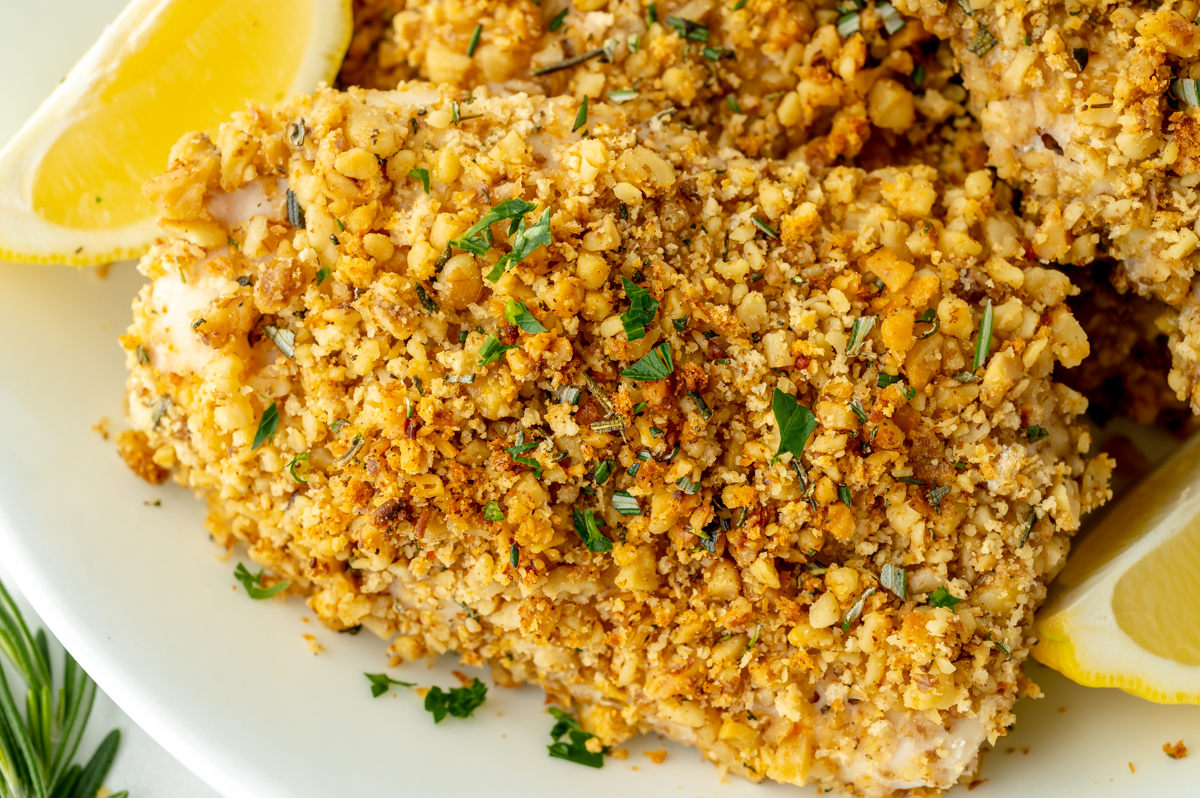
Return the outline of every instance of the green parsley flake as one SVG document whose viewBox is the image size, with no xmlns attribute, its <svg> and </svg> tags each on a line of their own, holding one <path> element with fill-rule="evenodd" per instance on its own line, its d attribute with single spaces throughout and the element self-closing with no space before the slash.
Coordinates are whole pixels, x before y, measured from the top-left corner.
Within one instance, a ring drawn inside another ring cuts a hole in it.
<svg viewBox="0 0 1200 798">
<path fill-rule="evenodd" d="M 588 749 L 587 742 L 595 736 L 582 730 L 577 720 L 562 709 L 552 707 L 548 710 L 556 719 L 556 723 L 550 732 L 553 742 L 548 748 L 550 756 L 594 768 L 602 768 L 604 763 L 604 756 L 610 749 L 606 746 L 599 752 L 593 752 Z"/>
<path fill-rule="evenodd" d="M 262 587 L 262 581 L 264 574 L 264 570 L 259 570 L 257 574 L 251 574 L 244 564 L 238 563 L 234 573 L 235 578 L 243 585 L 250 597 L 255 600 L 264 600 L 275 596 L 289 587 L 290 581 L 281 581 L 268 588 Z"/>
<path fill-rule="evenodd" d="M 288 463 L 287 468 L 291 476 L 297 483 L 304 484 L 308 484 L 308 480 L 298 475 L 296 471 L 297 466 L 309 460 L 309 453 L 306 451 L 298 454 Z"/>
<path fill-rule="evenodd" d="M 599 526 L 604 523 L 603 519 L 596 519 L 594 511 L 589 509 L 582 512 L 576 510 L 572 510 L 572 519 L 575 530 L 589 551 L 595 553 L 612 552 L 612 542 L 600 532 Z"/>
<path fill-rule="evenodd" d="M 329 267 L 323 267 L 318 270 L 316 275 L 317 279 L 317 285 L 319 286 L 326 280 L 330 278 L 331 274 Z"/>
<path fill-rule="evenodd" d="M 700 43 L 706 43 L 709 38 L 710 32 L 708 27 L 692 20 L 675 17 L 667 17 L 666 24 L 677 32 L 684 40 Z"/>
<path fill-rule="evenodd" d="M 482 32 L 482 25 L 478 24 L 475 28 L 469 41 L 467 51 L 467 57 L 473 57 L 479 45 Z"/>
<path fill-rule="evenodd" d="M 485 520 L 493 522 L 502 522 L 506 520 L 505 515 L 498 502 L 493 500 L 488 502 L 484 507 L 483 514 Z"/>
<path fill-rule="evenodd" d="M 478 366 L 485 366 L 498 361 L 502 353 L 506 351 L 517 347 L 517 344 L 506 345 L 502 345 L 494 334 L 489 334 L 480 348 Z"/>
<path fill-rule="evenodd" d="M 548 28 L 550 32 L 556 32 L 561 28 L 570 9 L 568 5 L 549 22 Z"/>
<path fill-rule="evenodd" d="M 840 500 L 848 507 L 852 507 L 852 495 L 848 486 L 844 485 L 838 485 L 838 495 Z"/>
<path fill-rule="evenodd" d="M 252 450 L 256 450 L 265 444 L 272 441 L 278 428 L 280 420 L 277 403 L 273 400 L 263 413 L 260 419 L 253 444 Z"/>
<path fill-rule="evenodd" d="M 550 230 L 550 209 L 547 207 L 532 227 L 526 228 L 526 221 L 522 218 L 515 225 L 515 235 L 511 236 L 512 249 L 498 260 L 486 277 L 489 282 L 497 282 L 510 266 L 518 264 L 542 246 L 549 246 L 552 242 Z"/>
<path fill-rule="evenodd" d="M 407 175 L 411 178 L 419 180 L 423 187 L 424 191 L 428 196 L 431 192 L 431 188 L 429 170 L 421 168 L 412 168 Z"/>
<path fill-rule="evenodd" d="M 594 476 L 596 483 L 602 485 L 607 481 L 613 470 L 616 464 L 614 460 L 602 460 L 597 466 Z"/>
<path fill-rule="evenodd" d="M 800 404 L 795 397 L 775 388 L 772 399 L 772 410 L 779 430 L 780 440 L 773 462 L 783 454 L 790 452 L 797 464 L 809 438 L 818 425 L 816 418 L 808 408 Z"/>
<path fill-rule="evenodd" d="M 660 303 L 651 296 L 648 291 L 622 276 L 622 281 L 626 296 L 630 301 L 630 309 L 619 316 L 629 342 L 645 338 L 645 328 L 655 317 Z"/>
<path fill-rule="evenodd" d="M 669 343 L 663 343 L 653 349 L 645 356 L 620 373 L 620 376 L 637 381 L 656 381 L 665 379 L 673 373 L 674 367 Z"/>
<path fill-rule="evenodd" d="M 677 332 L 684 332 L 688 327 L 690 320 L 690 314 L 683 317 L 676 318 L 672 320 L 672 324 Z"/>
<path fill-rule="evenodd" d="M 955 597 L 947 590 L 945 586 L 941 586 L 927 595 L 927 602 L 932 606 L 938 608 L 952 608 L 963 600 Z"/>
<path fill-rule="evenodd" d="M 364 674 L 370 682 L 372 696 L 376 698 L 380 697 L 389 691 L 391 685 L 412 688 L 417 685 L 414 683 L 401 681 L 392 679 L 385 674 Z"/>
<path fill-rule="evenodd" d="M 447 692 L 436 686 L 431 688 L 425 697 L 424 708 L 433 714 L 435 723 L 439 723 L 449 715 L 458 718 L 466 718 L 472 716 L 474 711 L 485 702 L 488 687 L 476 677 L 470 685 L 451 689 Z"/>
<path fill-rule="evenodd" d="M 523 331 L 532 334 L 548 332 L 546 328 L 530 313 L 525 303 L 508 300 L 505 307 L 505 316 L 508 321 Z"/>
<path fill-rule="evenodd" d="M 581 102 L 574 124 L 572 128 L 572 132 L 576 132 L 587 123 L 588 115 L 588 96 L 585 94 Z"/>
</svg>

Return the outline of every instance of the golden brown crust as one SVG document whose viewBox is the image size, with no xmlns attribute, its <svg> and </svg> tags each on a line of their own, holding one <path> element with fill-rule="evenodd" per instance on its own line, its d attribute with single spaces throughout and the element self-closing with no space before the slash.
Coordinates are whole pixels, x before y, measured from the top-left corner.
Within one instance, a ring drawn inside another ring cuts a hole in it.
<svg viewBox="0 0 1200 798">
<path fill-rule="evenodd" d="M 1111 460 L 1083 458 L 1089 446 L 1082 396 L 1050 379 L 1054 365 L 1075 366 L 1088 354 L 1087 338 L 1064 302 L 1073 289 L 1065 275 L 1025 260 L 1032 230 L 1012 214 L 1008 194 L 980 170 L 949 186 L 929 167 L 812 170 L 806 165 L 748 159 L 666 119 L 637 124 L 619 107 L 596 102 L 586 131 L 573 132 L 575 100 L 461 94 L 417 83 L 392 93 L 328 91 L 234 117 L 204 152 L 232 182 L 204 181 L 210 220 L 163 218 L 168 235 L 140 264 L 152 281 L 136 300 L 130 359 L 130 417 L 161 463 L 210 500 L 209 532 L 225 547 L 245 541 L 252 557 L 291 583 L 326 624 L 400 634 L 391 651 L 404 660 L 454 650 L 467 664 L 491 664 L 503 684 L 533 681 L 582 708 L 585 725 L 610 745 L 649 728 L 700 747 L 713 762 L 747 777 L 842 786 L 873 796 L 906 786 L 947 787 L 972 772 L 978 743 L 1005 732 L 1016 696 L 1037 691 L 1020 676 L 1030 621 L 1084 514 L 1106 499 Z M 519 197 L 549 211 L 551 239 L 491 283 L 483 278 L 515 243 L 505 223 L 481 257 L 448 245 L 494 205 Z M 812 409 L 817 425 L 800 458 L 777 456 L 776 390 Z M 623 279 L 645 288 L 660 305 L 643 338 L 629 340 L 619 316 L 630 307 Z M 247 297 L 264 316 L 206 340 L 191 325 Z M 619 375 L 661 345 L 673 354 L 668 377 L 640 382 Z M 506 302 L 522 301 L 547 331 L 530 334 L 506 318 Z M 588 551 L 578 530 L 587 509 L 612 549 Z M 905 569 L 908 590 L 899 598 L 880 582 L 885 565 Z M 985 305 L 992 307 L 991 345 L 974 368 Z M 280 427 L 256 449 L 256 432 L 272 406 Z M 614 490 L 626 491 L 642 513 L 624 516 L 614 508 Z M 305 224 L 281 203 L 271 198 L 293 191 Z M 930 603 L 937 589 L 961 600 L 953 608 Z M 187 185 L 170 185 L 161 196 L 191 197 Z M 172 182 L 200 179 L 173 163 Z M 196 149 L 179 148 L 179 162 L 202 157 Z M 518 345 L 487 359 L 484 346 Z M 505 520 L 484 520 L 491 501 Z"/>
</svg>

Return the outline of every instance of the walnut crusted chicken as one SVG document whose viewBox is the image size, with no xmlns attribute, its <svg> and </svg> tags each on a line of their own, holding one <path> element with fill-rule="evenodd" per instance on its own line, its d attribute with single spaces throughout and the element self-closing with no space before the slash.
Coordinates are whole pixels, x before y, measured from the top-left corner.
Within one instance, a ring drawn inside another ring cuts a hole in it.
<svg viewBox="0 0 1200 798">
<path fill-rule="evenodd" d="M 362 624 L 387 640 L 398 660 L 450 652 L 506 685 L 532 681 L 579 710 L 584 727 L 610 745 L 650 729 L 695 746 L 720 767 L 749 778 L 844 788 L 866 797 L 949 787 L 974 773 L 980 745 L 1005 733 L 1016 697 L 1037 692 L 1021 674 L 1032 619 L 1083 515 L 1107 499 L 1111 460 L 1091 458 L 1082 396 L 1051 379 L 1055 365 L 1075 367 L 1089 348 L 1066 303 L 1068 278 L 1025 261 L 1029 232 L 985 170 L 949 187 L 929 167 L 811 170 L 808 166 L 750 159 L 663 118 L 637 124 L 620 107 L 598 101 L 578 132 L 574 99 L 476 94 L 467 114 L 453 92 L 415 82 L 391 92 L 329 90 L 234 116 L 212 141 L 197 133 L 179 141 L 167 172 L 146 185 L 167 234 L 139 264 L 151 281 L 136 299 L 128 333 L 130 460 L 168 470 L 209 502 L 209 533 L 227 548 L 240 544 L 336 630 Z"/>
<path fill-rule="evenodd" d="M 1085 264 L 1097 257 L 1115 257 L 1122 266 L 1112 274 L 1117 288 L 1162 300 L 1177 310 L 1166 319 L 1173 361 L 1171 389 L 1200 412 L 1200 302 L 1193 287 L 1200 242 L 1200 200 L 1195 189 L 1200 181 L 1200 66 L 1200 28 L 1195 23 L 1200 6 L 1191 0 L 1148 5 L 1090 0 L 1079 2 L 968 2 L 946 4 L 937 0 L 900 0 L 896 6 L 921 18 L 929 30 L 949 39 L 959 61 L 971 109 L 978 115 L 997 175 L 1024 190 L 1024 215 L 1040 225 L 1032 243 L 1034 253 L 1044 261 Z"/>
<path fill-rule="evenodd" d="M 388 89 L 401 79 L 422 78 L 467 92 L 485 84 L 495 93 L 507 91 L 604 99 L 623 104 L 629 117 L 645 120 L 659 113 L 707 131 L 713 141 L 753 156 L 776 157 L 795 155 L 817 165 L 855 157 L 870 137 L 877 147 L 902 150 L 925 139 L 931 128 L 964 111 L 962 86 L 949 84 L 954 73 L 951 55 L 915 21 L 903 19 L 890 4 L 849 1 L 850 16 L 834 0 L 751 0 L 741 3 L 694 0 L 646 4 L 636 0 L 534 3 L 530 0 L 439 0 L 409 3 L 395 14 L 369 74 L 356 67 L 342 81 Z M 474 52 L 468 55 L 477 27 L 480 32 Z M 912 92 L 918 85 L 924 92 L 918 101 Z"/>
</svg>

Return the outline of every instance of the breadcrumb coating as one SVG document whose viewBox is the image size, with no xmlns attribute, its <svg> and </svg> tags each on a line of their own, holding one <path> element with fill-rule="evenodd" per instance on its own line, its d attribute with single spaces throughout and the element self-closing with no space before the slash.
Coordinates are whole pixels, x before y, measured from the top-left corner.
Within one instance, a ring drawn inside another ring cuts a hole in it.
<svg viewBox="0 0 1200 798">
<path fill-rule="evenodd" d="M 584 727 L 610 746 L 651 729 L 697 747 L 724 771 L 875 796 L 944 789 L 974 774 L 980 744 L 1005 734 L 1017 696 L 1038 694 L 1019 669 L 1028 651 L 1030 623 L 1083 515 L 1107 499 L 1111 459 L 1090 458 L 1083 396 L 1053 380 L 1053 369 L 1077 367 L 1090 348 L 1066 301 L 1073 289 L 1066 275 L 1028 260 L 1034 227 L 1012 214 L 1009 190 L 981 169 L 952 186 L 927 165 L 867 170 L 750 158 L 666 117 L 638 121 L 622 106 L 595 101 L 581 130 L 573 97 L 492 96 L 409 82 L 393 92 L 331 90 L 238 114 L 212 139 L 193 133 L 174 147 L 169 171 L 146 184 L 166 236 L 139 264 L 151 281 L 137 297 L 128 334 L 130 453 L 140 474 L 150 462 L 209 501 L 208 532 L 226 548 L 241 544 L 334 630 L 363 625 L 387 640 L 397 661 L 451 652 L 508 686 L 531 681 L 580 711 Z M 481 217 L 520 199 L 529 212 L 475 234 L 477 255 L 462 246 Z M 814 428 L 805 440 L 778 423 L 810 409 Z"/>
<path fill-rule="evenodd" d="M 400 80 L 418 78 L 467 91 L 486 84 L 493 93 L 518 92 L 620 101 L 631 118 L 644 120 L 661 113 L 707 131 L 712 141 L 758 157 L 802 157 L 817 167 L 857 156 L 869 138 L 877 149 L 903 152 L 923 145 L 931 129 L 964 111 L 962 86 L 950 83 L 955 71 L 948 47 L 940 47 L 916 20 L 886 19 L 870 4 L 859 13 L 855 30 L 839 33 L 836 24 L 842 14 L 834 0 L 750 0 L 743 4 L 695 0 L 646 4 L 636 0 L 590 0 L 536 4 L 530 0 L 412 0 L 393 12 L 389 33 L 379 43 L 373 70 L 353 66 L 343 73 L 343 84 L 388 89 Z M 569 68 L 539 73 L 589 53 L 593 56 Z M 475 55 L 466 52 L 476 27 L 482 29 Z"/>
<path fill-rule="evenodd" d="M 1195 23 L 1200 6 L 1192 0 L 1145 5 L 1122 2 L 964 2 L 947 4 L 937 0 L 899 0 L 898 8 L 921 18 L 927 29 L 952 42 L 973 112 L 979 117 L 997 175 L 1024 190 L 1023 216 L 1039 223 L 1032 249 L 1041 260 L 1081 265 L 1111 257 L 1121 265 L 1111 275 L 1118 289 L 1152 297 L 1176 309 L 1162 319 L 1174 360 L 1168 382 L 1177 396 L 1200 412 L 1200 309 L 1193 285 L 1198 257 L 1200 205 L 1195 188 L 1200 181 L 1200 95 L 1188 81 L 1199 76 L 1200 28 Z"/>
</svg>

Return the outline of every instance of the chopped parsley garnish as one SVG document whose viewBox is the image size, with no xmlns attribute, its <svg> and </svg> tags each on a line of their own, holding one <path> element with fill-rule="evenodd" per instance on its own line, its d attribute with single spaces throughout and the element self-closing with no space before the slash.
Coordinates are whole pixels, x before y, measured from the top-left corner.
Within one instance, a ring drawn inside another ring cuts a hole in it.
<svg viewBox="0 0 1200 798">
<path fill-rule="evenodd" d="M 738 0 L 731 9 L 734 11 L 742 10 L 747 4 L 748 0 Z"/>
<path fill-rule="evenodd" d="M 438 311 L 438 306 L 421 283 L 415 283 L 415 291 L 421 304 L 428 313 L 433 314 Z"/>
<path fill-rule="evenodd" d="M 923 87 L 925 75 L 925 67 L 922 65 L 917 65 L 912 74 L 912 80 L 915 87 L 919 89 Z"/>
<path fill-rule="evenodd" d="M 482 24 L 477 24 L 472 34 L 468 44 L 467 53 L 466 53 L 468 57 L 473 57 L 479 45 L 482 32 Z"/>
<path fill-rule="evenodd" d="M 691 20 L 674 17 L 667 17 L 665 21 L 667 25 L 673 29 L 683 38 L 688 41 L 703 43 L 707 43 L 709 36 L 709 27 Z"/>
<path fill-rule="evenodd" d="M 540 478 L 542 471 L 540 464 L 535 459 L 522 456 L 527 452 L 537 448 L 541 443 L 536 441 L 526 443 L 525 438 L 524 431 L 520 430 L 517 435 L 515 445 L 505 450 L 514 461 L 529 466 L 535 470 L 535 477 Z"/>
<path fill-rule="evenodd" d="M 851 400 L 849 404 L 850 408 L 860 422 L 865 424 L 868 420 L 869 416 L 863 407 L 860 400 L 856 397 Z"/>
<path fill-rule="evenodd" d="M 561 28 L 570 9 L 570 7 L 565 8 L 559 13 L 549 22 L 548 26 L 549 32 L 556 32 Z"/>
<path fill-rule="evenodd" d="M 609 100 L 617 104 L 622 104 L 633 100 L 639 98 L 639 92 L 632 89 L 621 89 L 617 90 L 611 90 L 608 94 Z M 636 52 L 636 47 L 631 47 L 632 51 Z"/>
<path fill-rule="evenodd" d="M 336 435 L 345 427 L 350 423 L 347 420 L 339 418 L 334 421 L 330 426 L 331 431 Z"/>
<path fill-rule="evenodd" d="M 148 365 L 150 362 L 150 357 L 146 348 L 142 345 L 138 345 L 136 349 L 136 357 L 138 362 L 144 365 Z"/>
<path fill-rule="evenodd" d="M 603 484 L 607 481 L 613 470 L 616 464 L 614 460 L 601 460 L 597 466 L 594 477 L 597 484 Z"/>
<path fill-rule="evenodd" d="M 700 487 L 700 483 L 692 481 L 688 476 L 682 476 L 675 481 L 676 486 L 680 488 L 686 495 L 693 495 L 699 491 Z"/>
<path fill-rule="evenodd" d="M 686 393 L 691 399 L 702 418 L 706 420 L 710 419 L 713 414 L 713 412 L 703 398 L 697 391 L 690 390 Z"/>
<path fill-rule="evenodd" d="M 316 272 L 317 284 L 319 286 L 326 280 L 330 278 L 331 274 L 329 267 L 323 267 Z"/>
<path fill-rule="evenodd" d="M 656 3 L 651 3 L 647 8 L 647 26 L 650 26 L 658 22 L 657 5 Z"/>
<path fill-rule="evenodd" d="M 880 372 L 877 381 L 877 386 L 880 388 L 885 388 L 897 382 L 901 382 L 904 378 L 899 375 L 892 375 L 885 372 Z"/>
<path fill-rule="evenodd" d="M 515 543 L 510 546 L 510 563 L 513 568 L 517 567 L 519 560 L 519 546 Z"/>
<path fill-rule="evenodd" d="M 250 597 L 255 600 L 262 600 L 270 598 L 287 589 L 290 583 L 289 581 L 281 581 L 268 588 L 262 587 L 262 579 L 265 571 L 261 570 L 256 574 L 251 574 L 244 564 L 238 563 L 234 573 L 235 578 L 243 585 Z"/>
<path fill-rule="evenodd" d="M 772 399 L 772 408 L 780 436 L 779 446 L 772 462 L 778 459 L 782 454 L 790 452 L 797 463 L 809 438 L 818 425 L 816 418 L 808 408 L 800 404 L 795 397 L 775 388 Z"/>
<path fill-rule="evenodd" d="M 599 553 L 609 552 L 613 549 L 611 541 L 600 532 L 599 526 L 605 523 L 602 519 L 596 519 L 593 511 L 589 509 L 582 512 L 576 510 L 572 510 L 572 519 L 575 530 L 582 541 L 590 552 Z"/>
<path fill-rule="evenodd" d="M 973 361 L 972 371 L 978 371 L 985 363 L 991 348 L 994 312 L 990 297 L 985 303 L 980 332 Z"/>
<path fill-rule="evenodd" d="M 294 227 L 301 228 L 305 228 L 305 214 L 299 203 L 296 195 L 293 190 L 289 188 L 286 192 L 286 212 L 288 222 Z"/>
<path fill-rule="evenodd" d="M 940 321 L 934 309 L 926 309 L 916 320 L 916 322 L 923 323 L 932 323 L 932 328 L 927 332 L 918 337 L 921 339 L 929 338 L 940 329 Z"/>
<path fill-rule="evenodd" d="M 510 235 L 515 227 L 515 234 L 512 238 L 512 249 L 498 260 L 486 277 L 489 282 L 497 282 L 509 267 L 519 263 L 541 246 L 549 246 L 552 242 L 550 231 L 550 209 L 547 207 L 532 227 L 527 228 L 525 218 L 520 218 L 510 229 Z"/>
<path fill-rule="evenodd" d="M 548 332 L 546 328 L 530 313 L 525 303 L 508 300 L 505 307 L 505 316 L 508 321 L 523 331 L 532 334 Z"/>
<path fill-rule="evenodd" d="M 736 98 L 733 94 L 730 94 L 725 97 L 725 104 L 728 109 L 734 113 L 741 114 L 742 110 Z"/>
<path fill-rule="evenodd" d="M 682 332 L 687 329 L 690 321 L 690 314 L 683 317 L 673 319 L 672 324 L 677 332 Z"/>
<path fill-rule="evenodd" d="M 989 632 L 988 638 L 1006 655 L 1006 659 L 1011 659 L 1011 650 L 1004 642 L 997 640 L 991 637 Z"/>
<path fill-rule="evenodd" d="M 1072 48 L 1072 55 L 1078 66 L 1081 73 L 1084 70 L 1088 64 L 1090 57 L 1089 49 L 1085 47 L 1078 47 L 1076 48 Z"/>
<path fill-rule="evenodd" d="M 718 61 L 724 58 L 730 58 L 734 57 L 733 51 L 722 47 L 704 47 L 702 53 L 708 59 L 714 61 Z"/>
<path fill-rule="evenodd" d="M 298 475 L 296 469 L 301 463 L 306 463 L 309 459 L 309 453 L 306 451 L 296 455 L 286 466 L 292 478 L 298 483 L 303 484 L 307 484 L 308 480 Z"/>
<path fill-rule="evenodd" d="M 264 325 L 263 330 L 268 337 L 282 354 L 289 358 L 293 358 L 295 354 L 295 333 L 285 328 L 281 328 L 271 325 Z"/>
<path fill-rule="evenodd" d="M 408 175 L 409 177 L 420 181 L 426 194 L 430 194 L 431 190 L 429 170 L 421 168 L 414 168 L 409 171 Z"/>
<path fill-rule="evenodd" d="M 940 586 L 935 590 L 927 595 L 927 601 L 930 605 L 939 608 L 952 608 L 963 600 L 955 597 L 947 590 L 945 586 Z"/>
<path fill-rule="evenodd" d="M 637 499 L 629 493 L 625 491 L 615 491 L 612 502 L 613 509 L 623 516 L 638 516 L 643 514 Z"/>
<path fill-rule="evenodd" d="M 880 582 L 884 589 L 894 594 L 903 601 L 907 600 L 907 578 L 906 571 L 902 568 L 889 564 L 883 566 L 880 575 Z"/>
<path fill-rule="evenodd" d="M 663 343 L 653 349 L 645 356 L 621 372 L 621 376 L 637 381 L 656 381 L 665 379 L 673 373 L 674 367 L 669 343 Z"/>
<path fill-rule="evenodd" d="M 645 410 L 649 403 L 644 401 L 638 403 L 633 407 L 632 411 L 634 416 L 638 416 Z"/>
<path fill-rule="evenodd" d="M 926 482 L 917 478 L 909 476 L 903 476 L 898 478 L 900 482 L 918 486 L 927 486 Z"/>
<path fill-rule="evenodd" d="M 253 444 L 252 450 L 256 450 L 273 439 L 280 422 L 277 403 L 273 401 L 264 411 L 260 419 Z"/>
<path fill-rule="evenodd" d="M 548 748 L 550 756 L 594 768 L 603 768 L 605 754 L 610 750 L 606 746 L 599 752 L 592 752 L 587 747 L 587 742 L 595 736 L 582 730 L 577 720 L 565 711 L 552 706 L 549 711 L 556 719 L 556 723 L 550 732 L 553 742 Z"/>
<path fill-rule="evenodd" d="M 501 522 L 506 520 L 505 515 L 498 502 L 494 500 L 489 502 L 484 506 L 483 515 L 487 521 L 496 522 Z"/>
<path fill-rule="evenodd" d="M 588 95 L 584 94 L 572 128 L 572 132 L 576 132 L 582 127 L 586 125 L 588 117 Z"/>
<path fill-rule="evenodd" d="M 479 351 L 479 355 L 478 366 L 484 366 L 490 364 L 499 360 L 501 354 L 506 351 L 517 347 L 517 344 L 506 345 L 502 345 L 498 339 L 493 334 L 489 334 L 485 340 Z"/>
<path fill-rule="evenodd" d="M 842 620 L 841 627 L 844 632 L 849 630 L 849 628 L 861 615 L 865 607 L 866 601 L 877 592 L 877 588 L 871 587 L 866 590 L 845 614 Z"/>
<path fill-rule="evenodd" d="M 410 688 L 415 687 L 415 683 L 401 681 L 392 679 L 385 674 L 364 674 L 371 683 L 371 692 L 373 697 L 377 698 L 383 695 L 389 691 L 391 686 L 398 686 Z"/>
<path fill-rule="evenodd" d="M 553 403 L 558 404 L 565 404 L 578 405 L 582 393 L 579 388 L 568 385 L 560 387 L 552 397 Z"/>
<path fill-rule="evenodd" d="M 651 296 L 648 291 L 622 276 L 622 281 L 626 296 L 630 303 L 630 309 L 619 316 L 628 340 L 633 341 L 645 337 L 645 326 L 655 318 L 660 303 Z"/>
<path fill-rule="evenodd" d="M 536 204 L 519 199 L 510 199 L 495 206 L 461 236 L 449 243 L 454 247 L 482 257 L 492 245 L 493 235 L 490 228 L 493 224 L 503 221 L 510 221 L 510 235 L 515 235 L 517 222 L 536 209 Z"/>
<path fill-rule="evenodd" d="M 1032 425 L 1025 428 L 1024 431 L 1028 442 L 1032 443 L 1037 442 L 1046 438 L 1049 436 L 1049 432 L 1043 427 L 1035 425 Z"/>
<path fill-rule="evenodd" d="M 474 711 L 485 702 L 488 687 L 476 677 L 470 685 L 451 689 L 447 692 L 436 686 L 431 688 L 425 697 L 424 708 L 433 714 L 435 723 L 439 723 L 449 715 L 458 718 L 466 718 L 472 716 Z"/>
<path fill-rule="evenodd" d="M 848 486 L 844 485 L 839 485 L 837 490 L 839 498 L 847 507 L 852 507 L 852 495 Z"/>
<path fill-rule="evenodd" d="M 752 222 L 755 227 L 769 237 L 773 239 L 779 239 L 780 237 L 779 233 L 772 228 L 768 223 L 759 217 L 756 216 L 752 218 Z"/>
</svg>

